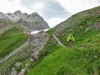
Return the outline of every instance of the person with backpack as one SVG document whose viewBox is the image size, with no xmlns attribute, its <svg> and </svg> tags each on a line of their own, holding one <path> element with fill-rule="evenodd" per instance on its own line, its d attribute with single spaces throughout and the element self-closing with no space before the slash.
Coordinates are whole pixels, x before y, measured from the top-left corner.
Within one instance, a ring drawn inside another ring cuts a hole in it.
<svg viewBox="0 0 100 75">
<path fill-rule="evenodd" d="M 69 36 L 67 38 L 68 43 L 69 47 L 72 47 L 73 45 L 73 43 L 75 40 L 73 36 L 73 34 L 69 34 Z"/>
</svg>

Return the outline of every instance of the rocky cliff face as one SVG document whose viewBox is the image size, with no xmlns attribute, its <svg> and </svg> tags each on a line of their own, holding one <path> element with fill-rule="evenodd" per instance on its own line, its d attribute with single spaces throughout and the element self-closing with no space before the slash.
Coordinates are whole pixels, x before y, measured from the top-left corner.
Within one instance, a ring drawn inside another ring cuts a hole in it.
<svg viewBox="0 0 100 75">
<path fill-rule="evenodd" d="M 47 42 L 49 38 L 47 33 L 43 31 L 40 32 L 36 34 L 32 35 L 29 41 L 29 45 L 30 43 L 31 45 L 30 51 L 29 51 L 32 56 L 33 60 L 37 59 L 38 57 L 37 56 L 40 51 L 43 50 L 44 46 Z"/>
<path fill-rule="evenodd" d="M 0 14 L 0 18 L 9 19 L 12 21 L 17 22 L 25 29 L 31 31 L 37 30 L 48 29 L 49 27 L 46 21 L 37 13 L 36 12 L 31 14 L 23 13 L 19 10 L 17 11 L 16 11 L 13 13 L 7 13 L 5 14 L 1 12 Z"/>
</svg>

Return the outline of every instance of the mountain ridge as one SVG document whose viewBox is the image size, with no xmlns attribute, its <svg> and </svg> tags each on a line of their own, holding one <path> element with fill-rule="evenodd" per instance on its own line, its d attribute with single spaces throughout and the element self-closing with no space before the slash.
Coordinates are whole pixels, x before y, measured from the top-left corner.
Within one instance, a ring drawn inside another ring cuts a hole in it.
<svg viewBox="0 0 100 75">
<path fill-rule="evenodd" d="M 17 22 L 19 24 L 25 29 L 29 31 L 39 30 L 46 29 L 50 28 L 48 24 L 39 14 L 35 12 L 30 14 L 26 13 L 23 13 L 19 10 L 18 10 L 13 13 L 4 13 L 0 12 L 0 19 L 8 19 L 14 22 Z"/>
</svg>

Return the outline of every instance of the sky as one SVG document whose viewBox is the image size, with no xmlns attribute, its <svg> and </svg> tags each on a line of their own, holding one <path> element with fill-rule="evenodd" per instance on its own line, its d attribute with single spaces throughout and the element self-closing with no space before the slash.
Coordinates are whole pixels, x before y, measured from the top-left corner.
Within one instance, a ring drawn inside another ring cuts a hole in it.
<svg viewBox="0 0 100 75">
<path fill-rule="evenodd" d="M 21 10 L 22 12 L 26 12 L 30 14 L 31 13 L 36 12 L 40 14 L 40 17 L 41 15 L 50 26 L 51 27 L 57 26 L 56 25 L 70 17 L 72 15 L 81 11 L 85 10 L 98 6 L 100 6 L 100 0 L 1 0 L 0 3 L 0 12 L 8 13 L 9 12 L 13 13 L 14 12 L 18 10 Z"/>
</svg>

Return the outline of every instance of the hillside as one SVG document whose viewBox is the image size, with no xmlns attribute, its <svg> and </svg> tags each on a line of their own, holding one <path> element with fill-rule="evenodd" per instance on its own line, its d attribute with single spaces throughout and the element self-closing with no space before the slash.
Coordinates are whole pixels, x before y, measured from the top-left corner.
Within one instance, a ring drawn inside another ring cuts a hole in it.
<svg viewBox="0 0 100 75">
<path fill-rule="evenodd" d="M 35 35 L 35 34 L 33 35 L 27 34 L 25 29 L 22 28 L 24 27 L 21 27 L 18 23 L 10 21 L 10 20 L 5 19 L 1 19 L 0 22 L 1 29 L 0 30 L 4 30 L 3 31 L 0 35 L 0 75 L 15 75 L 16 73 L 20 75 L 20 74 L 24 73 L 28 73 L 27 72 L 31 66 L 31 64 L 32 64 L 34 60 L 32 58 L 34 55 L 34 59 L 38 59 L 36 58 L 38 53 L 39 53 L 39 51 L 43 49 L 45 43 L 48 39 L 47 33 L 45 32 L 44 31 L 39 33 Z M 8 29 L 5 29 L 6 28 Z"/>
<path fill-rule="evenodd" d="M 50 27 L 48 25 L 44 20 L 38 13 L 26 14 L 28 13 L 22 13 L 21 11 L 17 11 L 13 13 L 5 13 L 7 14 L 0 12 L 0 75 L 15 75 L 17 73 L 20 75 L 22 72 L 25 73 L 27 72 L 26 69 L 26 67 L 30 66 L 30 65 L 32 62 L 32 55 L 30 53 L 30 48 L 32 52 L 33 50 L 34 52 L 34 48 L 37 53 L 39 53 L 38 49 L 37 51 L 35 48 L 39 49 L 38 48 L 37 44 L 39 46 L 41 50 L 44 45 L 46 39 L 45 34 L 46 33 L 42 34 L 44 33 L 39 33 L 39 35 L 33 36 L 29 34 L 30 32 L 30 31 L 46 29 Z M 35 54 L 36 57 L 37 55 L 37 54 Z M 43 41 L 40 40 L 42 39 Z M 34 47 L 36 46 L 37 46 L 37 47 Z M 24 68 L 24 72 L 23 71 Z M 37 38 L 38 37 L 40 38 Z"/>
<path fill-rule="evenodd" d="M 0 75 L 9 74 L 7 72 L 10 68 L 11 70 L 11 65 L 10 64 L 15 61 L 14 60 L 15 59 L 14 56 L 18 53 L 14 53 L 15 50 L 16 52 L 16 48 L 18 51 L 18 48 L 28 40 L 29 35 L 26 34 L 24 29 L 20 27 L 21 26 L 16 23 L 6 19 L 0 19 Z M 9 59 L 9 56 L 10 58 L 12 55 L 12 58 Z M 12 62 L 10 59 L 13 59 Z"/>
<path fill-rule="evenodd" d="M 81 12 L 74 15 L 65 21 L 61 23 L 54 28 L 50 30 L 47 32 L 49 35 L 49 39 L 47 43 L 44 47 L 44 49 L 40 52 L 39 57 L 39 59 L 33 68 L 27 75 L 100 75 L 100 6 L 95 8 Z M 75 38 L 74 46 L 71 48 L 68 47 L 67 38 L 70 33 L 74 33 L 73 34 Z M 67 47 L 60 46 L 58 42 L 57 41 L 53 36 L 54 35 L 60 40 L 62 44 L 66 46 Z"/>
<path fill-rule="evenodd" d="M 32 58 L 34 54 L 35 56 L 35 60 L 39 52 L 43 48 L 45 43 L 48 39 L 47 33 L 43 32 L 44 33 L 40 32 L 39 34 L 35 35 L 30 35 L 30 31 L 46 29 L 49 28 L 49 27 L 46 21 L 37 13 L 36 12 L 31 14 L 23 13 L 22 12 L 18 10 L 13 13 L 4 13 L 0 12 L 0 75 L 15 75 L 17 73 L 20 75 L 21 73 L 26 73 L 28 69 L 28 65 L 29 67 L 33 61 Z M 27 66 L 27 70 L 26 68 Z M 24 72 L 23 71 L 24 68 Z"/>
</svg>

